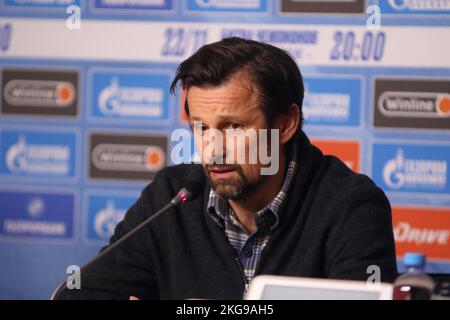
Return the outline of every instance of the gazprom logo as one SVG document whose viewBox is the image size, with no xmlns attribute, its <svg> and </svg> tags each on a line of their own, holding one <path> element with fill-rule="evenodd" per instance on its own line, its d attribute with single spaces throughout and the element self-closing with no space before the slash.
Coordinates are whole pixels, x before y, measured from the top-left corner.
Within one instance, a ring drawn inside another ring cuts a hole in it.
<svg viewBox="0 0 450 320">
<path fill-rule="evenodd" d="M 164 92 L 161 88 L 143 87 L 122 86 L 119 81 L 119 77 L 112 77 L 109 85 L 100 91 L 98 98 L 98 107 L 102 114 L 106 116 L 138 116 L 159 117 L 163 114 Z"/>
<path fill-rule="evenodd" d="M 71 151 L 69 146 L 63 145 L 30 144 L 28 144 L 24 135 L 21 135 L 16 143 L 12 145 L 7 151 L 6 156 L 6 164 L 8 168 L 12 173 L 21 174 L 39 174 L 64 175 L 68 175 L 70 172 L 70 167 Z"/>
<path fill-rule="evenodd" d="M 27 212 L 29 216 L 34 218 L 42 216 L 43 213 L 45 209 L 45 203 L 41 196 L 40 198 L 39 196 L 31 198 L 27 206 Z"/>
<path fill-rule="evenodd" d="M 117 208 L 113 199 L 108 199 L 107 203 L 105 208 L 103 208 L 95 214 L 94 221 L 94 230 L 97 236 L 103 239 L 105 239 L 112 235 L 115 227 L 125 216 L 126 210 L 121 209 Z"/>
<path fill-rule="evenodd" d="M 385 184 L 392 189 L 401 189 L 407 187 L 412 187 L 433 188 L 442 189 L 446 187 L 447 183 L 447 161 L 443 160 L 413 159 L 406 158 L 403 148 L 398 148 L 395 158 L 387 161 L 383 168 L 383 172 L 382 173 Z"/>
<path fill-rule="evenodd" d="M 401 11 L 405 10 L 418 11 L 445 11 L 450 10 L 450 0 L 388 0 L 391 7 L 396 10 Z"/>
<path fill-rule="evenodd" d="M 350 117 L 351 95 L 346 93 L 318 92 L 315 92 L 308 90 L 308 86 L 305 86 L 305 98 L 304 105 L 305 119 L 326 119 L 338 121 L 347 121 Z"/>
</svg>

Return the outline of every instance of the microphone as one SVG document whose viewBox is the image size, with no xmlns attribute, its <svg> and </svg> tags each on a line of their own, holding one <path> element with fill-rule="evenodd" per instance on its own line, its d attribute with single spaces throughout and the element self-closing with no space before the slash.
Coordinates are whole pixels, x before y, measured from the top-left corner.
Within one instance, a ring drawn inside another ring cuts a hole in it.
<svg viewBox="0 0 450 320">
<path fill-rule="evenodd" d="M 177 195 L 169 202 L 175 205 L 179 203 L 184 203 L 192 200 L 196 198 L 200 192 L 201 190 L 201 183 L 197 180 L 189 183 L 177 193 Z"/>
<path fill-rule="evenodd" d="M 81 268 L 86 269 L 101 259 L 110 252 L 119 246 L 128 239 L 161 215 L 169 209 L 181 203 L 185 203 L 194 199 L 200 194 L 205 176 L 202 169 L 198 170 L 192 166 L 188 170 L 187 176 L 189 177 L 185 187 L 179 190 L 176 196 L 171 199 L 171 201 L 162 208 L 127 233 L 122 237 L 102 251 L 93 259 Z M 52 300 L 60 293 L 67 281 L 68 276 L 53 292 L 50 298 Z"/>
</svg>

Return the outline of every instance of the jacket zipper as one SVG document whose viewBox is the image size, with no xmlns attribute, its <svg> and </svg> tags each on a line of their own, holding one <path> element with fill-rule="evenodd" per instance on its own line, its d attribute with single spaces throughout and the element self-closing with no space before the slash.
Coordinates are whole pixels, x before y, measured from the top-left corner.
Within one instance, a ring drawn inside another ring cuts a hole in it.
<svg viewBox="0 0 450 320">
<path fill-rule="evenodd" d="M 234 260 L 237 265 L 241 275 L 243 281 L 244 287 L 244 294 L 247 293 L 248 288 L 248 284 L 249 285 L 243 269 L 241 264 L 238 258 L 235 255 Z"/>
</svg>

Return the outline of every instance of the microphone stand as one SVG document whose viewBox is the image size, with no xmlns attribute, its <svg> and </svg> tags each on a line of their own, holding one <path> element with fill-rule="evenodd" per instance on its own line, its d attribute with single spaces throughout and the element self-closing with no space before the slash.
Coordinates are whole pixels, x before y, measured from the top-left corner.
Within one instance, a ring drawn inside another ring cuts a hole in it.
<svg viewBox="0 0 450 320">
<path fill-rule="evenodd" d="M 113 250 L 148 224 L 170 208 L 174 207 L 181 202 L 183 203 L 187 201 L 191 200 L 192 194 L 187 188 L 182 188 L 178 193 L 171 201 L 158 211 L 154 214 L 145 220 L 133 229 L 111 245 L 109 246 L 93 259 L 84 265 L 82 269 L 86 269 L 88 268 L 103 257 Z M 53 292 L 49 300 L 54 300 L 57 294 L 59 294 L 62 289 L 70 276 L 68 276 Z"/>
</svg>

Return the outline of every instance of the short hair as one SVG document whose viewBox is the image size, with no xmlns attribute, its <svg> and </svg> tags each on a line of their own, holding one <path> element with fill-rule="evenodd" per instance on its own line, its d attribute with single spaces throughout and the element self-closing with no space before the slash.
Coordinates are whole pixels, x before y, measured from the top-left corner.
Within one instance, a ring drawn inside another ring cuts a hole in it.
<svg viewBox="0 0 450 320">
<path fill-rule="evenodd" d="M 262 105 L 262 110 L 265 115 L 266 123 L 271 126 L 278 115 L 287 113 L 290 104 L 296 104 L 300 110 L 300 117 L 299 132 L 303 123 L 302 106 L 304 95 L 304 87 L 301 73 L 296 63 L 287 51 L 265 43 L 235 37 L 231 37 L 203 46 L 190 57 L 180 64 L 170 88 L 171 93 L 174 93 L 178 82 L 181 82 L 182 88 L 188 90 L 192 85 L 203 88 L 220 86 L 239 72 L 246 72 L 260 94 Z M 186 98 L 185 107 L 186 115 L 189 115 L 189 110 Z"/>
</svg>

